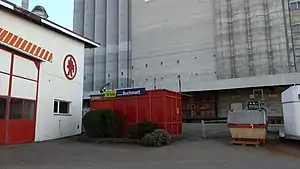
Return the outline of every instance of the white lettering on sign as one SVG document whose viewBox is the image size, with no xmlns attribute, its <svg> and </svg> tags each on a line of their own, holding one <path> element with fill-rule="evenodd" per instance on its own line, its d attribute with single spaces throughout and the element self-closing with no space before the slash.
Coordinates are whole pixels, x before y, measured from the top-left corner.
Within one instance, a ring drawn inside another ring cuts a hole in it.
<svg viewBox="0 0 300 169">
<path fill-rule="evenodd" d="M 123 91 L 122 95 L 126 96 L 127 95 L 140 95 L 141 93 L 141 91 L 127 91 L 129 92 Z"/>
</svg>

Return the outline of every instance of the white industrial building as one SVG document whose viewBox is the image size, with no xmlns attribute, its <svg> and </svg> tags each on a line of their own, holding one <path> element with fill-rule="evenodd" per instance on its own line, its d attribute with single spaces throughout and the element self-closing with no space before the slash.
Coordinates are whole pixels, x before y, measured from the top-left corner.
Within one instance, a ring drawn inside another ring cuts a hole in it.
<svg viewBox="0 0 300 169">
<path fill-rule="evenodd" d="M 299 19 L 300 4 L 299 0 L 164 0 L 75 0 L 74 19 L 74 31 L 89 38 L 101 43 L 101 48 L 85 50 L 85 73 L 84 90 L 86 99 L 90 93 L 98 92 L 101 87 L 107 83 L 114 84 L 114 88 L 119 88 L 136 86 L 150 89 L 157 88 L 164 88 L 179 91 L 179 80 L 181 84 L 181 91 L 188 93 L 194 97 L 183 98 L 184 118 L 198 119 L 216 117 L 226 117 L 229 109 L 234 108 L 243 108 L 245 103 L 253 96 L 253 91 L 263 93 L 263 99 L 269 108 L 268 117 L 282 118 L 281 92 L 289 86 L 300 82 L 299 27 Z"/>
<path fill-rule="evenodd" d="M 88 48 L 99 47 L 99 44 L 78 35 L 73 32 L 54 23 L 44 18 L 6 1 L 0 0 L 0 145 L 4 145 L 46 140 L 59 138 L 74 135 L 81 133 L 82 106 L 83 88 L 84 56 L 84 48 Z M 43 9 L 39 5 L 35 10 Z"/>
</svg>

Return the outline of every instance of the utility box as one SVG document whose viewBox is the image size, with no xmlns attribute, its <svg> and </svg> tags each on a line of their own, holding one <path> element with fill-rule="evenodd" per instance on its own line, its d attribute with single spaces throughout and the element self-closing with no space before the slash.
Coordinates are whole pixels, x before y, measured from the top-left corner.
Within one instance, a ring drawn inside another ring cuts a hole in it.
<svg viewBox="0 0 300 169">
<path fill-rule="evenodd" d="M 139 92 L 138 90 L 134 89 L 126 89 L 121 92 L 117 91 L 116 97 L 112 98 L 96 97 L 96 96 L 91 98 L 91 109 L 109 109 L 114 110 L 117 114 L 125 117 L 125 126 L 123 132 L 127 132 L 128 127 L 133 124 L 143 121 L 151 121 L 157 124 L 168 132 L 173 136 L 179 136 L 182 132 L 182 113 L 181 94 L 179 93 L 167 90 L 151 90 Z M 121 93 L 127 93 L 125 95 Z"/>
</svg>

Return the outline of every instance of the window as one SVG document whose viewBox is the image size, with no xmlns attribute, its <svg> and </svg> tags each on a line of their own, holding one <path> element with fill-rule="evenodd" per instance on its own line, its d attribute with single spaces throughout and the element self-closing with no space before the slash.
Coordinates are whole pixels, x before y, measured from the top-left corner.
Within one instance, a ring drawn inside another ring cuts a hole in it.
<svg viewBox="0 0 300 169">
<path fill-rule="evenodd" d="M 23 111 L 24 111 L 23 114 L 23 118 L 28 120 L 32 120 L 34 119 L 35 105 L 35 101 L 33 101 L 25 100 L 23 106 L 24 106 Z"/>
<path fill-rule="evenodd" d="M 180 62 L 178 59 L 177 61 L 178 65 Z"/>
<path fill-rule="evenodd" d="M 290 4 L 290 10 L 294 11 L 295 10 L 299 9 L 300 3 L 300 2 L 294 2 Z"/>
<path fill-rule="evenodd" d="M 163 62 L 161 62 L 161 65 L 163 65 Z"/>
<path fill-rule="evenodd" d="M 6 107 L 7 100 L 4 98 L 0 98 L 0 119 L 5 119 Z"/>
<path fill-rule="evenodd" d="M 134 66 L 132 66 L 132 69 L 134 69 Z"/>
<path fill-rule="evenodd" d="M 295 24 L 297 25 L 293 25 L 292 30 L 293 33 L 300 33 L 300 24 Z"/>
<path fill-rule="evenodd" d="M 12 99 L 10 103 L 10 119 L 22 119 L 23 102 L 23 100 L 19 99 L 18 99 Z"/>
<path fill-rule="evenodd" d="M 34 119 L 35 109 L 35 104 L 36 102 L 32 100 L 28 100 L 18 99 L 13 98 L 10 102 L 10 112 L 9 117 L 10 119 L 19 120 L 23 119 L 28 120 L 32 120 Z"/>
<path fill-rule="evenodd" d="M 295 56 L 298 57 L 300 57 L 300 48 L 296 47 L 295 46 L 294 53 L 295 51 Z"/>
<path fill-rule="evenodd" d="M 54 100 L 54 103 L 53 108 L 54 114 L 62 114 L 67 115 L 65 114 L 70 114 L 70 102 L 57 100 Z"/>
<path fill-rule="evenodd" d="M 124 75 L 124 72 L 121 72 L 121 75 Z"/>
<path fill-rule="evenodd" d="M 146 64 L 145 67 L 148 67 L 148 64 Z"/>
</svg>

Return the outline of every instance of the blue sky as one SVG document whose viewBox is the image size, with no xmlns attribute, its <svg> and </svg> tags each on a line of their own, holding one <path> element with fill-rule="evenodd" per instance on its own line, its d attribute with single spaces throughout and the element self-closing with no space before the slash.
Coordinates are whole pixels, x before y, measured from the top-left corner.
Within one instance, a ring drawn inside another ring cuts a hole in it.
<svg viewBox="0 0 300 169">
<path fill-rule="evenodd" d="M 49 18 L 48 19 L 56 23 L 69 29 L 73 30 L 73 14 L 74 0 L 29 0 L 29 10 L 31 11 L 35 5 L 40 5 L 44 6 L 49 16 Z M 22 0 L 8 0 L 20 6 Z"/>
</svg>

